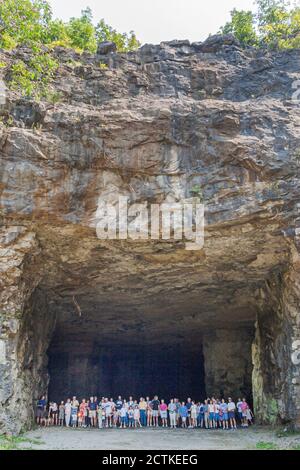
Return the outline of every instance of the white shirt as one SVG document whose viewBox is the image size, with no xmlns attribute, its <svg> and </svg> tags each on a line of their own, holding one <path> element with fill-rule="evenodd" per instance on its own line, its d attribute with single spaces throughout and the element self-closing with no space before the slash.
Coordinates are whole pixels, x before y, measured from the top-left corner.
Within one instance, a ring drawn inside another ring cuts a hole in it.
<svg viewBox="0 0 300 470">
<path fill-rule="evenodd" d="M 228 411 L 234 411 L 236 407 L 234 402 L 228 402 Z"/>
<path fill-rule="evenodd" d="M 66 403 L 65 406 L 65 412 L 67 413 L 71 412 L 71 403 Z"/>
</svg>

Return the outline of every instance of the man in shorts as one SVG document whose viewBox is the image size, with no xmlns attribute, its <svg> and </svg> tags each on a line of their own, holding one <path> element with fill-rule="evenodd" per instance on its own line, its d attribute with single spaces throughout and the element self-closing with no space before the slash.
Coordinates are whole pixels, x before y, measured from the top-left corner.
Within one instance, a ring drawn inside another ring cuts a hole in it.
<svg viewBox="0 0 300 470">
<path fill-rule="evenodd" d="M 37 424 L 40 425 L 42 424 L 42 420 L 44 419 L 46 410 L 46 405 L 47 403 L 44 395 L 42 396 L 41 396 L 37 403 L 37 409 L 36 416 Z"/>
<path fill-rule="evenodd" d="M 152 410 L 153 426 L 158 427 L 158 423 L 159 409 L 160 402 L 157 395 L 155 395 L 153 400 L 152 401 Z"/>
<path fill-rule="evenodd" d="M 89 415 L 92 427 L 96 427 L 97 423 L 97 402 L 95 402 L 94 397 L 90 397 L 89 410 Z"/>
<path fill-rule="evenodd" d="M 235 414 L 236 406 L 234 402 L 232 400 L 230 396 L 228 399 L 228 415 L 230 427 L 233 429 L 234 429 L 238 428 L 236 426 Z"/>
</svg>

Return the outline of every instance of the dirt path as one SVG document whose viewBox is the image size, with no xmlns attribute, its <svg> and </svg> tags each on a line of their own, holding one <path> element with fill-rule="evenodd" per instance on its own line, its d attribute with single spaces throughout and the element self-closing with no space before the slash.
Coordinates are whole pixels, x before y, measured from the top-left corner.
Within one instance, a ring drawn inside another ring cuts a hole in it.
<svg viewBox="0 0 300 470">
<path fill-rule="evenodd" d="M 210 430 L 154 429 L 122 430 L 118 429 L 106 429 L 102 430 L 94 429 L 73 429 L 59 428 L 37 429 L 24 434 L 29 443 L 23 443 L 23 447 L 37 449 L 76 449 L 81 450 L 88 449 L 95 450 L 100 449 L 115 450 L 138 449 L 147 450 L 156 449 L 160 450 L 217 449 L 254 449 L 258 447 L 265 448 L 291 448 L 300 447 L 300 435 L 295 435 L 284 437 L 278 437 L 274 430 L 262 427 L 254 427 L 247 430 L 240 429 L 235 431 Z"/>
</svg>

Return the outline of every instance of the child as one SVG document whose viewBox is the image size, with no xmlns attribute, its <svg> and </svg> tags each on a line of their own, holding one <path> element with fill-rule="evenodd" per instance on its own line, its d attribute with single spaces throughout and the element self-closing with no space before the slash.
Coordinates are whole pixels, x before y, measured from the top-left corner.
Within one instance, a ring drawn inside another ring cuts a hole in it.
<svg viewBox="0 0 300 470">
<path fill-rule="evenodd" d="M 117 428 L 117 426 L 119 418 L 119 412 L 115 407 L 113 410 L 113 427 L 116 428 Z"/>
<path fill-rule="evenodd" d="M 59 426 L 63 426 L 64 422 L 65 410 L 64 401 L 61 401 L 60 405 L 59 406 Z"/>
<path fill-rule="evenodd" d="M 179 409 L 179 415 L 181 419 L 182 424 L 182 428 L 186 428 L 187 427 L 186 423 L 188 415 L 188 410 L 184 402 L 183 401 Z"/>
<path fill-rule="evenodd" d="M 50 405 L 49 412 L 50 410 L 51 425 L 57 426 L 58 422 L 58 406 L 56 402 L 52 402 Z"/>
<path fill-rule="evenodd" d="M 159 407 L 160 416 L 162 421 L 162 427 L 167 427 L 167 409 L 168 409 L 167 405 L 164 400 L 165 399 L 162 399 L 160 404 Z"/>
<path fill-rule="evenodd" d="M 134 415 L 134 427 L 141 427 L 140 416 L 140 411 L 138 405 L 136 404 L 133 411 Z"/>
<path fill-rule="evenodd" d="M 50 414 L 48 410 L 47 411 L 47 406 L 45 406 L 43 414 L 41 420 L 41 425 L 45 425 L 43 426 L 48 427 L 50 423 Z"/>
<path fill-rule="evenodd" d="M 130 427 L 134 427 L 134 412 L 132 407 L 130 406 L 128 410 L 129 428 Z"/>
<path fill-rule="evenodd" d="M 247 410 L 246 414 L 247 412 L 247 420 L 248 424 L 252 425 L 252 420 L 254 416 L 252 411 L 251 410 L 249 406 L 248 406 Z"/>
</svg>

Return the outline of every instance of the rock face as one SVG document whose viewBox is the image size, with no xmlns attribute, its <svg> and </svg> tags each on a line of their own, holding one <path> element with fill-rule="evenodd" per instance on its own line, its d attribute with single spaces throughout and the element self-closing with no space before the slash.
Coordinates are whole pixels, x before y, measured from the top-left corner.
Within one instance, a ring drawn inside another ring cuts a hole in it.
<svg viewBox="0 0 300 470">
<path fill-rule="evenodd" d="M 101 49 L 107 68 L 99 67 L 99 55 L 81 54 L 59 48 L 53 52 L 60 64 L 53 85 L 63 99 L 54 105 L 24 100 L 17 92 L 8 92 L 0 126 L 1 255 L 0 262 L 0 429 L 15 432 L 32 425 L 33 403 L 41 393 L 46 393 L 50 375 L 49 398 L 64 399 L 70 394 L 117 394 L 121 376 L 124 394 L 148 392 L 137 385 L 145 375 L 149 393 L 186 395 L 189 388 L 196 399 L 204 398 L 205 393 L 237 397 L 242 393 L 253 399 L 257 420 L 264 422 L 282 421 L 300 427 L 300 323 L 299 245 L 297 238 L 299 193 L 300 105 L 295 99 L 294 85 L 300 78 L 300 56 L 297 50 L 269 53 L 251 49 L 242 50 L 232 38 L 214 37 L 202 44 L 176 41 L 144 46 L 136 53 L 120 54 Z M 119 195 L 128 197 L 129 203 L 144 202 L 155 204 L 187 200 L 196 194 L 205 206 L 205 242 L 202 250 L 186 251 L 184 240 L 100 240 L 96 235 L 97 210 L 102 199 L 116 205 Z M 0 52 L 0 60 L 8 63 L 28 55 L 28 51 L 20 49 L 9 53 Z M 124 383 L 126 367 L 134 379 Z M 183 381 L 190 386 L 179 388 Z"/>
</svg>

